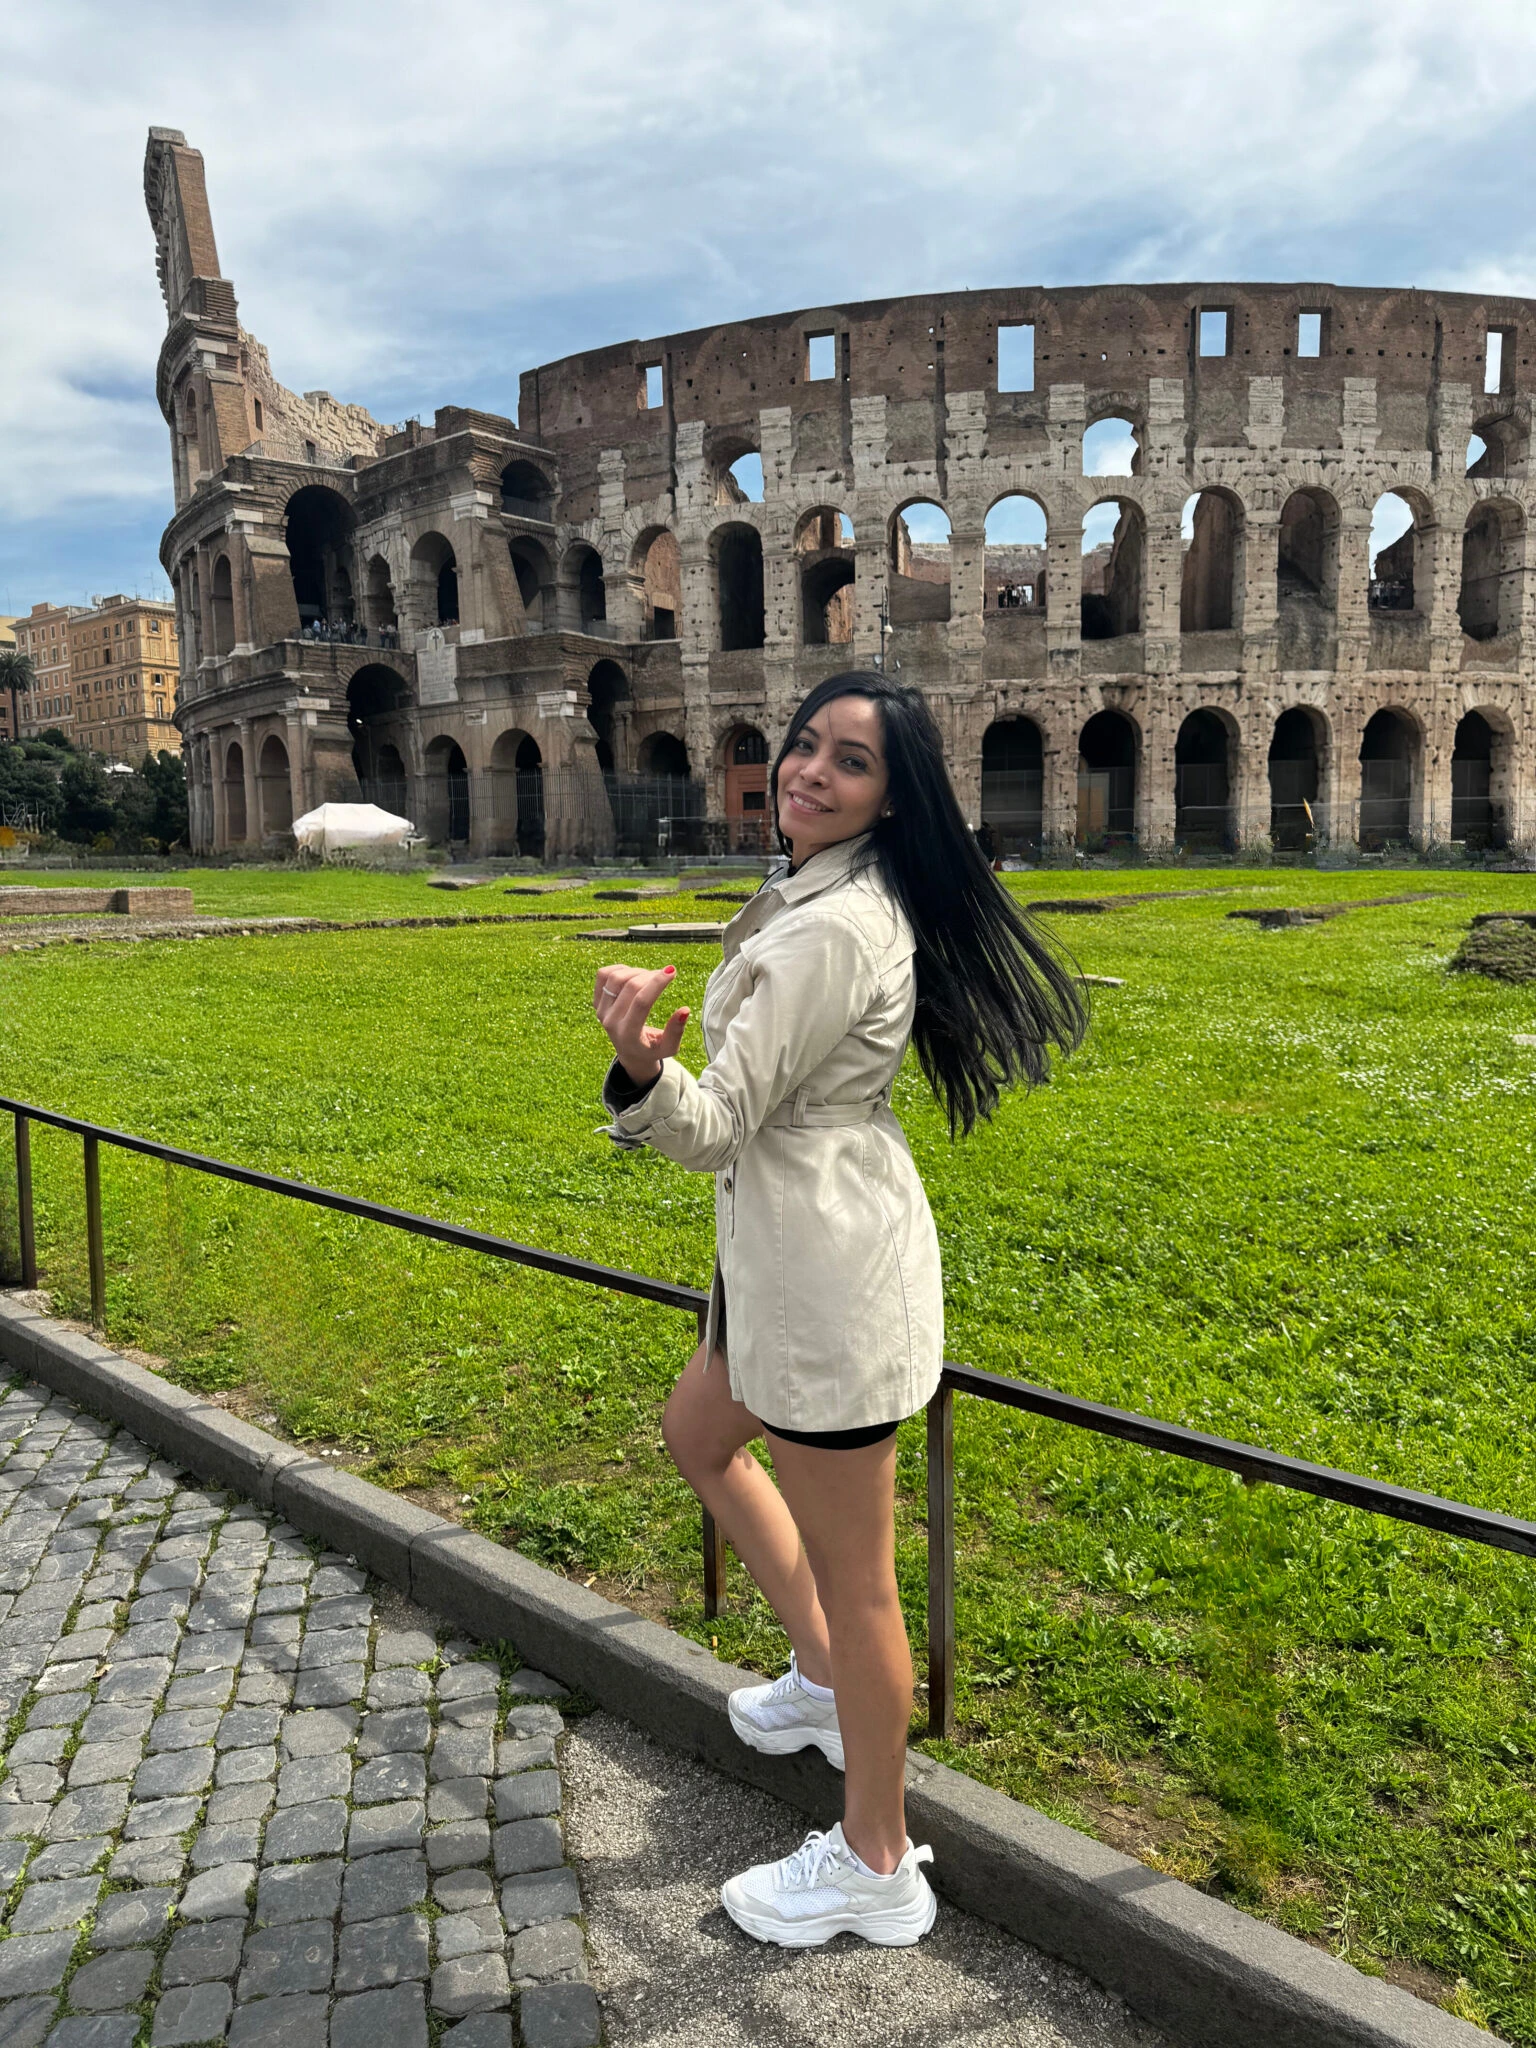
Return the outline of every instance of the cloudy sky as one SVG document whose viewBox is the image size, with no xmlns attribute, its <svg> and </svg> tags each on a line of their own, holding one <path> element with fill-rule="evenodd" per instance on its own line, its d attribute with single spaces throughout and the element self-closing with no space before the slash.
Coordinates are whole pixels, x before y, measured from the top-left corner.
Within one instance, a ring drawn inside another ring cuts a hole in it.
<svg viewBox="0 0 1536 2048">
<path fill-rule="evenodd" d="M 524 0 L 459 0 L 451 10 L 397 0 L 270 0 L 238 11 L 145 0 L 50 0 L 0 20 L 6 111 L 0 178 L 7 264 L 0 310 L 0 611 L 116 589 L 163 590 L 155 543 L 169 508 L 167 444 L 151 387 L 163 322 L 140 179 L 146 127 L 178 126 L 205 154 L 223 269 L 285 384 L 331 390 L 392 421 L 453 401 L 514 413 L 519 369 L 582 347 L 779 309 L 920 290 L 1021 282 L 1290 278 L 1535 293 L 1536 6 L 1515 0 L 1024 0 L 755 0 L 750 8 L 680 0 L 554 8 Z"/>
</svg>

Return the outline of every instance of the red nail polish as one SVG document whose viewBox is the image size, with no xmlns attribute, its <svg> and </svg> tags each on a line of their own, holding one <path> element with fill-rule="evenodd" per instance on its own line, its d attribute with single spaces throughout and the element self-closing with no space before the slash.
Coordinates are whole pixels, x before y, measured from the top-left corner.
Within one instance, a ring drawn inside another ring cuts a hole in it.
<svg viewBox="0 0 1536 2048">
<path fill-rule="evenodd" d="M 668 965 L 664 971 L 668 974 L 675 974 L 676 970 L 675 966 Z"/>
</svg>

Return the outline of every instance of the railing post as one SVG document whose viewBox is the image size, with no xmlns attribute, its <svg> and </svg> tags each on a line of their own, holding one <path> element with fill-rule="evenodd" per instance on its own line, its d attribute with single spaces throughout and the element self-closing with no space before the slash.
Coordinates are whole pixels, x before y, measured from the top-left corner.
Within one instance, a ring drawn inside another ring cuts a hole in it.
<svg viewBox="0 0 1536 2048">
<path fill-rule="evenodd" d="M 14 1119 L 19 1248 L 22 1287 L 35 1290 L 37 1279 L 33 1183 L 30 1138 L 30 1119 L 18 1112 Z"/>
<path fill-rule="evenodd" d="M 105 1266 L 101 1198 L 99 1140 L 88 1134 L 83 1140 L 87 1239 L 92 1325 L 99 1330 L 105 1330 Z"/>
<path fill-rule="evenodd" d="M 955 1616 L 953 1390 L 943 1382 L 927 1405 L 928 1664 L 929 1739 L 951 1739 L 955 1730 Z"/>
</svg>

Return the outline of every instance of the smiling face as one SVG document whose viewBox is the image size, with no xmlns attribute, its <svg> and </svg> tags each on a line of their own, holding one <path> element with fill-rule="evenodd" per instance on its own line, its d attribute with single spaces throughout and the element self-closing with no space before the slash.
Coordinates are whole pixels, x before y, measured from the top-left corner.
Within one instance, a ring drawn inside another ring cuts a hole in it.
<svg viewBox="0 0 1536 2048">
<path fill-rule="evenodd" d="M 778 828 L 793 849 L 793 865 L 797 868 L 819 850 L 870 830 L 886 807 L 889 779 L 884 750 L 883 720 L 874 702 L 854 693 L 829 700 L 799 729 L 777 772 Z"/>
</svg>

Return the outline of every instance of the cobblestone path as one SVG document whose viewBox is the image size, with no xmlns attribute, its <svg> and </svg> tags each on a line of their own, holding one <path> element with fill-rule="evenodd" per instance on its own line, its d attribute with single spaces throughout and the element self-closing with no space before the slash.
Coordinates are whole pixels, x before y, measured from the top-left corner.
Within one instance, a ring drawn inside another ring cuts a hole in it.
<svg viewBox="0 0 1536 2048">
<path fill-rule="evenodd" d="M 510 2048 L 515 2009 L 526 2048 L 588 2048 L 598 2040 L 598 2003 L 587 1981 L 578 1883 L 561 1846 L 558 1685 L 534 1672 L 504 1673 L 478 1644 L 440 1639 L 431 1619 L 262 1509 L 197 1487 L 130 1437 L 39 1388 L 0 1384 L 0 1699 L 6 1730 L 0 1797 L 0 2048 L 186 2048 L 228 2040 L 231 2048 L 426 2048 L 430 2036 L 456 2048 Z"/>
</svg>

